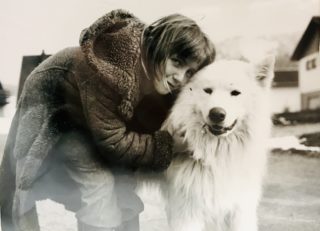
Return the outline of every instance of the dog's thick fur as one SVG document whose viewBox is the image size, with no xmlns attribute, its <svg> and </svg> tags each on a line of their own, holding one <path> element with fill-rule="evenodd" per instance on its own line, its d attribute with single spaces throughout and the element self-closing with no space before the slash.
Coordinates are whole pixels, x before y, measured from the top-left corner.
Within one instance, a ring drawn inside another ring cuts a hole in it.
<svg viewBox="0 0 320 231">
<path fill-rule="evenodd" d="M 270 123 L 268 105 L 268 92 L 273 76 L 274 57 L 268 57 L 259 63 L 255 64 L 243 61 L 229 60 L 217 61 L 198 73 L 194 79 L 184 87 L 163 127 L 174 135 L 181 132 L 188 146 L 188 151 L 180 154 L 172 163 L 166 173 L 167 185 L 166 191 L 168 202 L 167 211 L 170 228 L 174 231 L 211 231 L 215 230 L 246 231 L 257 231 L 256 209 L 261 195 L 261 185 L 265 170 L 267 158 L 267 140 L 269 133 Z M 223 108 L 226 113 L 225 120 L 215 127 L 209 116 L 211 108 Z M 225 131 L 222 127 L 228 127 Z"/>
</svg>

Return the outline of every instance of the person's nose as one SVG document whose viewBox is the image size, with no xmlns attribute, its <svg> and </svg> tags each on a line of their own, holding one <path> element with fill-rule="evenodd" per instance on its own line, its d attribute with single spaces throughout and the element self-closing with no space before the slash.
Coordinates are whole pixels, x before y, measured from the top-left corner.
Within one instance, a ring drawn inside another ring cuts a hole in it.
<svg viewBox="0 0 320 231">
<path fill-rule="evenodd" d="M 183 70 L 178 70 L 173 77 L 175 83 L 182 83 L 184 80 L 185 75 L 185 71 Z"/>
</svg>

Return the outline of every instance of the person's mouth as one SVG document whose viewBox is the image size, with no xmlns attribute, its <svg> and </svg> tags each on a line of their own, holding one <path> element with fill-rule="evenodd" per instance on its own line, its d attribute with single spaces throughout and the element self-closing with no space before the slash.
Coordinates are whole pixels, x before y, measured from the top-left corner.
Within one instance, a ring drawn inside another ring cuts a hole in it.
<svg viewBox="0 0 320 231">
<path fill-rule="evenodd" d="M 180 84 L 176 84 L 172 83 L 169 81 L 167 81 L 167 83 L 171 91 L 179 89 L 181 86 Z"/>
<path fill-rule="evenodd" d="M 169 89 L 174 89 L 175 87 L 175 85 L 168 81 L 169 82 L 167 82 L 169 87 L 171 88 Z"/>
</svg>

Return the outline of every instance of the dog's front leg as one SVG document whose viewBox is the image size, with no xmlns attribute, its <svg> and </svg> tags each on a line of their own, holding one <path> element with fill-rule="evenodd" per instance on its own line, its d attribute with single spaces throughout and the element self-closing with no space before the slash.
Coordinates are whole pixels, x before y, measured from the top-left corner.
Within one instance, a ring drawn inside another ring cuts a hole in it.
<svg viewBox="0 0 320 231">
<path fill-rule="evenodd" d="M 235 211 L 234 215 L 231 220 L 231 227 L 230 231 L 256 231 L 258 230 L 257 221 L 256 207 L 254 206 L 250 207 L 249 205 L 249 207 L 245 207 L 239 208 Z"/>
<path fill-rule="evenodd" d="M 204 223 L 201 221 L 197 219 L 192 218 L 187 216 L 184 217 L 180 215 L 179 217 L 170 217 L 168 221 L 170 229 L 170 231 L 203 231 L 204 229 Z"/>
<path fill-rule="evenodd" d="M 178 196 L 180 194 L 171 194 L 169 192 L 166 210 L 170 231 L 204 231 L 205 224 L 201 216 L 201 211 L 197 210 L 190 202 L 190 198 L 187 198 L 182 195 Z"/>
</svg>

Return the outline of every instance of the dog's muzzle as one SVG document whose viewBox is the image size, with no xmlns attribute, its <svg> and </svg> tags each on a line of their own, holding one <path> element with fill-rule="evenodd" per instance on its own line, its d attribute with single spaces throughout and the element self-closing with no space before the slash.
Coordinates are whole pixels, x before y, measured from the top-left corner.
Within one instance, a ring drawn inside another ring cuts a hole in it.
<svg viewBox="0 0 320 231">
<path fill-rule="evenodd" d="M 211 131 L 209 132 L 216 136 L 222 135 L 228 132 L 229 131 L 231 131 L 235 126 L 237 122 L 237 120 L 235 120 L 232 125 L 227 127 L 216 124 L 211 125 L 207 124 L 204 125 L 204 128 L 207 128 L 207 130 Z"/>
</svg>

